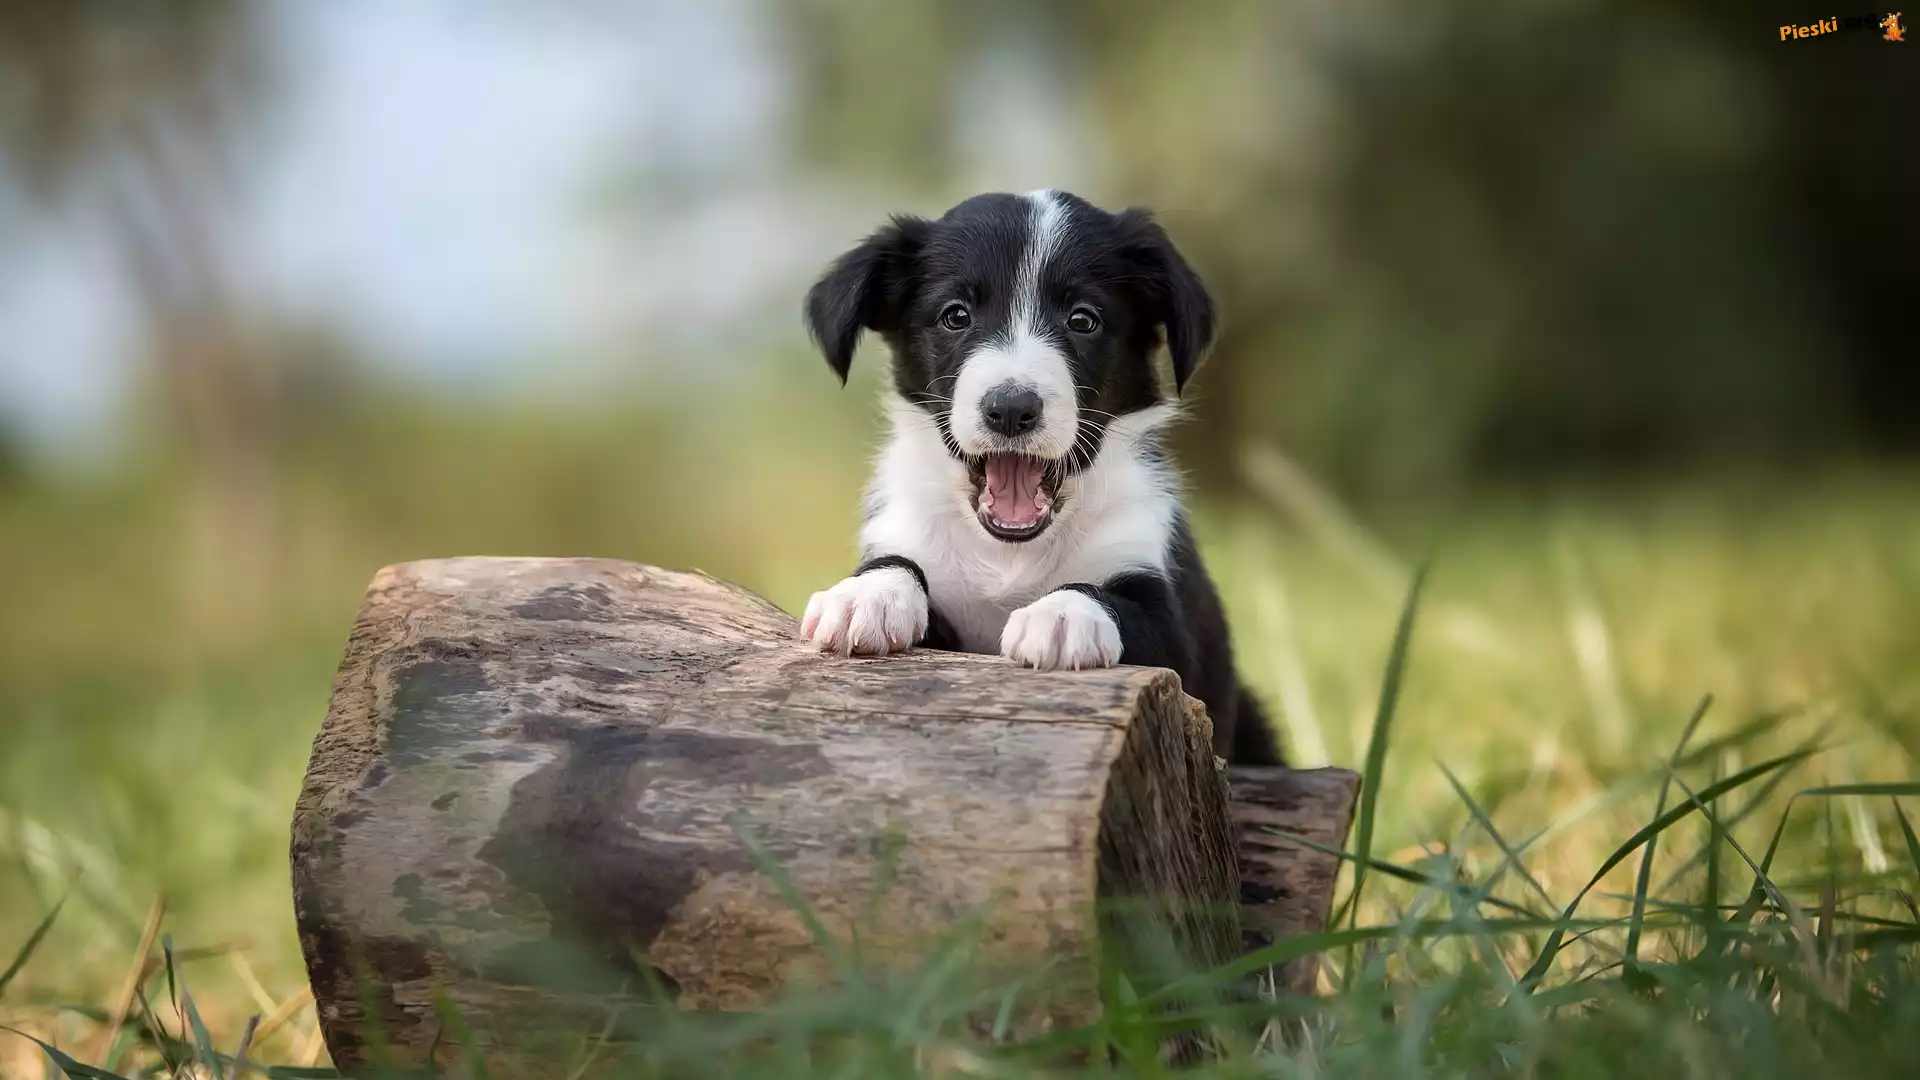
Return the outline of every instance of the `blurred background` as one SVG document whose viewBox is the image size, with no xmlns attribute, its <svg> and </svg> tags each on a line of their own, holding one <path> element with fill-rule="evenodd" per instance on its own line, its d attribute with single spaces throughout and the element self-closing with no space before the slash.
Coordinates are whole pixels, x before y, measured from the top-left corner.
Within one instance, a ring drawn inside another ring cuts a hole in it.
<svg viewBox="0 0 1920 1080">
<path fill-rule="evenodd" d="M 152 895 L 164 889 L 177 939 L 237 950 L 208 965 L 234 988 L 216 1023 L 284 998 L 301 978 L 286 888 L 286 822 L 361 588 L 383 563 L 454 554 L 601 555 L 706 569 L 794 609 L 849 568 L 884 359 L 870 344 L 843 391 L 803 337 L 798 300 L 816 272 L 893 210 L 932 214 L 979 190 L 1069 189 L 1106 206 L 1152 205 L 1218 296 L 1225 331 L 1194 385 L 1177 447 L 1250 678 L 1280 715 L 1297 761 L 1354 764 L 1363 751 L 1393 620 L 1415 562 L 1437 556 L 1383 811 L 1388 846 L 1443 843 L 1464 815 L 1433 762 L 1447 763 L 1497 812 L 1555 815 L 1659 757 L 1700 695 L 1717 694 L 1710 730 L 1766 717 L 1834 733 L 1833 778 L 1905 778 L 1920 744 L 1920 422 L 1913 302 L 1920 294 L 1920 42 L 1884 43 L 1873 29 L 1781 44 L 1776 27 L 1835 15 L 1802 5 L 1534 0 L 1492 8 L 1363 0 L 563 2 L 175 0 L 164 5 L 18 0 L 0 6 L 0 865 L 0 954 L 71 884 L 76 897 L 26 984 L 28 1000 L 94 999 L 119 977 Z M 1885 806 L 1856 805 L 1809 842 L 1871 866 L 1898 834 Z"/>
</svg>

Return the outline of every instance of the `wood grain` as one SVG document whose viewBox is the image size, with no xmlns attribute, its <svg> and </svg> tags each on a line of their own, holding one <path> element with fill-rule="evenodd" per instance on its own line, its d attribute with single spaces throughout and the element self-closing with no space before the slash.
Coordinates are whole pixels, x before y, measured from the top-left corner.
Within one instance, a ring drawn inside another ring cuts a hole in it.
<svg viewBox="0 0 1920 1080">
<path fill-rule="evenodd" d="M 1286 839 L 1281 833 L 1302 836 L 1325 848 L 1343 848 L 1350 828 L 1362 778 L 1352 771 L 1334 768 L 1303 770 L 1255 766 L 1236 766 L 1230 770 L 1232 819 L 1238 863 L 1244 946 L 1250 952 L 1275 942 L 1324 930 L 1340 867 L 1340 859 Z M 1318 956 L 1307 956 L 1287 964 L 1275 977 L 1276 989 L 1302 995 L 1313 993 L 1318 975 Z"/>
</svg>

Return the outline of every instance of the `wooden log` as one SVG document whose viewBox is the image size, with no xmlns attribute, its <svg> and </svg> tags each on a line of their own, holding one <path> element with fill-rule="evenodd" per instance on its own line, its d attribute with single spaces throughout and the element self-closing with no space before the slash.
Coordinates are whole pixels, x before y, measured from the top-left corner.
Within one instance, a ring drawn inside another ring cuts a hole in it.
<svg viewBox="0 0 1920 1080">
<path fill-rule="evenodd" d="M 1255 766 L 1236 766 L 1230 770 L 1231 796 L 1230 810 L 1238 859 L 1245 949 L 1250 952 L 1282 940 L 1323 930 L 1340 868 L 1340 859 L 1286 839 L 1282 834 L 1300 835 L 1323 847 L 1338 849 L 1344 846 L 1358 797 L 1360 776 L 1348 770 L 1332 768 L 1305 770 Z M 1273 979 L 1277 991 L 1301 995 L 1313 994 L 1319 970 L 1317 953 L 1289 962 Z"/>
<path fill-rule="evenodd" d="M 1102 909 L 1124 900 L 1196 965 L 1223 962 L 1241 947 L 1235 912 L 1241 886 L 1225 773 L 1210 751 L 1210 723 L 1170 671 L 1139 668 L 1040 674 L 988 657 L 920 651 L 877 661 L 820 656 L 796 643 L 793 618 L 755 595 L 704 576 L 606 560 L 452 559 L 391 566 L 376 575 L 357 619 L 295 812 L 292 853 L 295 910 L 320 1020 L 335 1063 L 358 1070 L 376 1049 L 398 1064 L 450 1064 L 460 1051 L 443 1030 L 445 1007 L 455 1009 L 488 1059 L 511 1072 L 539 1055 L 546 1034 L 578 1037 L 601 1027 L 609 1007 L 661 988 L 684 1009 L 741 1010 L 763 1005 L 794 984 L 833 976 L 807 915 L 843 941 L 858 928 L 864 954 L 910 962 L 915 947 L 966 918 L 977 919 L 980 955 L 1024 966 L 1055 957 L 1066 977 L 1024 1007 L 1026 1025 L 1084 1022 L 1097 1010 L 1088 958 L 1126 936 Z"/>
</svg>

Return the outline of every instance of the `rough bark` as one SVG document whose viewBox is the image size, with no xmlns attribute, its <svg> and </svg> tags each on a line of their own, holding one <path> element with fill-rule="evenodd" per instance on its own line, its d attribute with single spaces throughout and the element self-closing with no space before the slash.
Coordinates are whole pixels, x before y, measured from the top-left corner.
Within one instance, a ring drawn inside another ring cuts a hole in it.
<svg viewBox="0 0 1920 1080">
<path fill-rule="evenodd" d="M 797 644 L 792 618 L 758 596 L 703 576 L 605 560 L 455 559 L 392 566 L 375 576 L 350 640 L 296 810 L 292 853 L 296 915 L 328 1048 L 342 1067 L 356 1069 L 380 1048 L 402 1063 L 451 1062 L 462 1051 L 443 1029 L 442 1007 L 454 1007 L 490 1061 L 509 1073 L 604 1024 L 608 1009 L 662 987 L 683 1009 L 751 1010 L 798 983 L 832 980 L 832 969 L 784 883 L 836 939 L 858 934 L 864 959 L 905 964 L 930 938 L 972 919 L 983 960 L 1026 966 L 1055 957 L 1064 976 L 1025 1005 L 1028 1029 L 1087 1020 L 1096 1009 L 1089 957 L 1142 929 L 1168 935 L 1189 963 L 1215 964 L 1237 953 L 1239 885 L 1225 774 L 1210 753 L 1210 723 L 1171 673 L 1151 668 L 1040 674 L 988 657 L 918 651 L 880 661 L 819 656 Z M 1115 903 L 1147 920 L 1113 920 Z"/>
<path fill-rule="evenodd" d="M 1238 860 L 1244 943 L 1249 952 L 1278 941 L 1324 930 L 1341 860 L 1284 838 L 1282 833 L 1302 836 L 1321 846 L 1338 849 L 1344 846 L 1359 792 L 1360 776 L 1348 770 L 1332 768 L 1306 770 L 1238 765 L 1230 770 L 1232 819 Z M 1290 962 L 1273 975 L 1276 990 L 1304 995 L 1313 993 L 1319 970 L 1317 953 Z"/>
</svg>

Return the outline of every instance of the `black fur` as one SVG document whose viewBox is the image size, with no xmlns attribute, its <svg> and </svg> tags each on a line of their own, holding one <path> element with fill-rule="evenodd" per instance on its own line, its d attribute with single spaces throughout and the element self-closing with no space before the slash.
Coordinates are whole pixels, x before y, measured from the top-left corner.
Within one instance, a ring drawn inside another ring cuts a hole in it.
<svg viewBox="0 0 1920 1080">
<path fill-rule="evenodd" d="M 925 571 L 909 557 L 889 554 L 864 560 L 856 567 L 853 577 L 870 571 L 891 568 L 905 569 L 913 576 L 922 594 L 932 598 Z M 930 601 L 928 629 L 921 639 L 913 643 L 926 648 L 947 651 L 964 651 L 958 637 Z"/>
<path fill-rule="evenodd" d="M 907 291 L 911 286 L 917 255 L 930 226 L 925 220 L 905 215 L 897 217 L 837 260 L 808 293 L 805 308 L 807 326 L 835 374 L 845 383 L 860 332 L 865 329 L 884 333 L 901 323 Z"/>
<path fill-rule="evenodd" d="M 1031 206 L 1021 196 L 989 193 L 966 200 L 935 221 L 900 214 L 839 259 L 811 289 L 805 303 L 806 324 L 832 370 L 844 383 L 862 330 L 874 331 L 891 346 L 894 383 L 901 394 L 945 423 L 951 402 L 943 391 L 979 342 L 1006 332 L 1012 315 L 1010 280 L 1030 226 Z M 1214 307 L 1205 286 L 1146 208 L 1133 208 L 1115 215 L 1068 194 L 1058 194 L 1072 223 L 1071 233 L 1049 264 L 1048 299 L 1063 310 L 1079 302 L 1097 307 L 1105 319 L 1102 333 L 1089 338 L 1060 334 L 1087 418 L 1071 463 L 1081 467 L 1096 457 L 1108 418 L 1151 406 L 1161 398 L 1150 357 L 1164 340 L 1178 393 L 1183 389 L 1216 333 Z M 956 299 L 970 305 L 975 321 L 964 333 L 944 330 L 938 322 L 943 308 Z"/>
<path fill-rule="evenodd" d="M 892 568 L 906 569 L 914 577 L 922 593 L 930 592 L 927 576 L 918 564 L 908 557 L 889 554 L 864 560 L 854 571 L 854 577 L 872 570 Z"/>
<path fill-rule="evenodd" d="M 890 346 L 893 385 L 903 399 L 933 416 L 949 456 L 968 461 L 951 428 L 952 388 L 964 362 L 985 344 L 1011 332 L 1018 268 L 1035 227 L 1035 203 L 1019 195 L 989 194 L 965 200 L 937 220 L 898 215 L 835 262 L 808 294 L 804 310 L 808 328 L 835 374 L 845 382 L 861 332 L 875 332 Z M 1162 343 L 1167 349 L 1176 394 L 1182 391 L 1215 336 L 1215 307 L 1203 283 L 1148 211 L 1137 208 L 1111 214 L 1069 194 L 1051 194 L 1066 224 L 1045 261 L 1036 290 L 1040 331 L 1067 364 L 1080 422 L 1064 466 L 1070 471 L 1094 465 L 1112 420 L 1158 404 L 1164 396 L 1152 360 Z M 1166 574 L 1127 571 L 1102 581 L 1061 584 L 1098 601 L 1112 617 L 1121 637 L 1121 663 L 1165 667 L 1179 674 L 1185 689 L 1205 704 L 1214 724 L 1216 753 L 1237 763 L 1281 764 L 1265 714 L 1236 676 L 1232 647 L 1220 600 L 1201 562 L 1184 516 L 1178 517 L 1164 539 Z M 956 650 L 965 648 L 952 618 L 938 610 L 923 567 L 903 553 L 881 549 L 855 571 L 907 568 L 929 600 L 929 628 L 917 646 Z M 1086 308 L 1099 313 L 1096 331 L 1070 331 L 1069 314 Z M 949 325 L 942 316 L 958 303 L 968 312 L 964 325 Z M 869 517 L 886 505 L 876 493 Z"/>
<path fill-rule="evenodd" d="M 1206 705 L 1214 726 L 1215 753 L 1235 763 L 1270 765 L 1282 764 L 1264 713 L 1237 677 L 1229 630 L 1215 589 L 1204 569 L 1185 520 L 1179 522 L 1172 537 L 1171 579 L 1148 573 L 1123 574 L 1098 585 L 1075 583 L 1063 587 L 1095 598 L 1114 616 L 1122 637 L 1122 663 L 1169 668 L 1181 676 L 1183 688 Z"/>
</svg>

